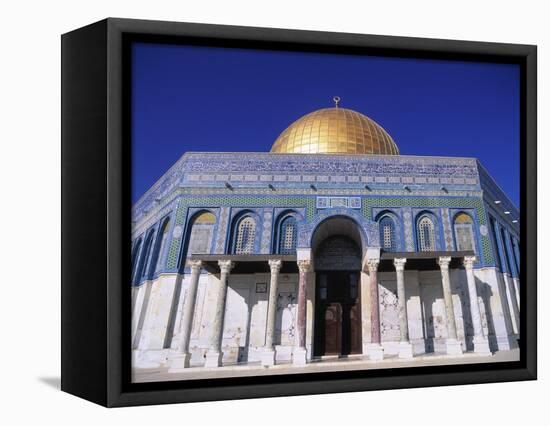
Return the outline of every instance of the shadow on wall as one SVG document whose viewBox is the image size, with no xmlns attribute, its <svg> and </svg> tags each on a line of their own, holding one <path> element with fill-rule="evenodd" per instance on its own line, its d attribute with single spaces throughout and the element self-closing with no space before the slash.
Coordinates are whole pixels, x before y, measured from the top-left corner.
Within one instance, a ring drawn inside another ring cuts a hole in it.
<svg viewBox="0 0 550 426">
<path fill-rule="evenodd" d="M 178 342 L 173 341 L 180 330 L 176 330 L 176 320 L 180 303 L 182 307 L 185 302 L 185 299 L 187 295 L 187 290 L 182 294 L 183 281 L 183 277 L 176 281 L 176 282 L 167 325 L 163 347 L 164 349 L 168 349 L 175 346 L 177 349 Z"/>
<path fill-rule="evenodd" d="M 147 281 L 140 285 L 140 291 L 145 291 L 142 303 L 140 307 L 134 307 L 134 309 L 140 309 L 139 313 L 136 313 L 138 322 L 132 344 L 132 349 L 138 349 L 140 342 L 147 314 L 149 307 L 150 300 L 152 288 L 152 281 Z M 143 290 L 143 286 L 145 286 L 145 290 Z M 132 312 L 132 316 L 134 316 L 134 312 Z"/>
<path fill-rule="evenodd" d="M 513 325 L 512 321 L 512 317 L 513 313 L 508 301 L 506 288 L 506 284 L 504 281 L 503 275 L 501 273 L 497 273 L 497 282 L 499 290 L 500 298 L 503 310 L 505 321 L 506 330 L 508 335 L 512 335 L 515 334 Z"/>
<path fill-rule="evenodd" d="M 498 351 L 498 345 L 496 337 L 496 332 L 493 319 L 493 313 L 490 302 L 493 292 L 491 286 L 483 281 L 476 277 L 476 285 L 478 294 L 482 299 L 483 306 L 485 314 L 485 319 L 488 332 L 487 336 L 489 345 L 491 351 L 494 352 Z M 507 330 L 508 332 L 508 328 L 506 325 Z M 483 324 L 483 318 L 482 321 Z"/>
<path fill-rule="evenodd" d="M 438 339 L 436 335 L 435 318 L 433 312 L 433 305 L 438 298 L 443 298 L 442 290 L 434 292 L 432 287 L 428 290 L 427 286 L 421 284 L 421 297 L 422 307 L 421 312 L 423 325 L 425 349 L 426 353 L 435 352 L 435 343 Z M 480 305 L 482 320 L 482 324 L 484 331 L 487 335 L 490 351 L 495 352 L 499 350 L 498 346 L 491 304 L 491 298 L 493 295 L 493 291 L 490 285 L 476 277 L 476 285 L 478 294 L 478 298 L 481 298 Z M 465 339 L 466 351 L 474 351 L 473 337 L 474 337 L 472 313 L 470 307 L 470 300 L 469 293 L 466 288 L 462 289 L 452 283 L 453 293 L 458 295 L 461 302 L 463 327 Z M 506 298 L 500 297 L 505 318 L 506 333 L 511 334 L 513 333 L 510 317 L 510 310 Z M 501 293 L 503 284 L 500 278 L 498 283 Z"/>
<path fill-rule="evenodd" d="M 435 331 L 433 309 L 433 304 L 439 295 L 433 294 L 430 295 L 428 289 L 429 286 L 424 283 L 419 282 L 422 308 L 421 311 L 424 338 L 425 352 L 427 353 L 431 353 L 435 351 Z M 442 298 L 442 292 L 440 296 Z"/>
<path fill-rule="evenodd" d="M 245 341 L 244 346 L 239 346 L 238 353 L 237 362 L 248 362 L 249 357 L 250 339 L 251 324 L 252 312 L 252 304 L 249 299 L 246 303 L 247 305 L 247 322 L 246 329 L 245 333 L 246 333 L 244 341 Z"/>
<path fill-rule="evenodd" d="M 474 351 L 474 331 L 472 314 L 472 310 L 470 307 L 471 300 L 470 299 L 470 293 L 467 288 L 455 288 L 455 292 L 458 296 L 460 300 L 460 306 L 462 310 L 462 325 L 464 332 L 464 341 L 466 345 L 466 351 Z M 466 278 L 464 275 L 464 281 Z M 466 287 L 469 284 L 465 284 Z M 458 326 L 457 329 L 458 332 Z"/>
</svg>

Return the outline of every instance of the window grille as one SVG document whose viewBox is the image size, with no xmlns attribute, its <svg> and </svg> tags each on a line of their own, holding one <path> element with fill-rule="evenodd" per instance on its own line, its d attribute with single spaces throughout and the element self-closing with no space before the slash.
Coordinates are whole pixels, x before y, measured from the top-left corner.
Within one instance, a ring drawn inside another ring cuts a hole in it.
<svg viewBox="0 0 550 426">
<path fill-rule="evenodd" d="M 434 225 L 431 219 L 425 216 L 419 220 L 418 225 L 418 237 L 419 247 L 420 251 L 435 251 L 435 244 Z"/>
<path fill-rule="evenodd" d="M 383 249 L 387 251 L 396 251 L 396 245 L 395 224 L 392 218 L 388 216 L 384 216 L 380 221 L 379 225 L 380 229 L 380 239 Z"/>
<path fill-rule="evenodd" d="M 256 229 L 256 223 L 252 217 L 246 217 L 241 220 L 238 226 L 234 254 L 252 254 L 254 249 L 254 244 Z"/>
<path fill-rule="evenodd" d="M 280 229 L 279 254 L 294 254 L 296 250 L 297 233 L 296 220 L 293 216 L 289 216 L 282 221 Z"/>
</svg>

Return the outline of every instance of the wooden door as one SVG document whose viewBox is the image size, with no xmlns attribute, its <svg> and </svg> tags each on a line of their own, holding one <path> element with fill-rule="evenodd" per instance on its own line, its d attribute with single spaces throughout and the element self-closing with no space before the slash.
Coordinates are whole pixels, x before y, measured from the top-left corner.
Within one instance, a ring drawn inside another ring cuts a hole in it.
<svg viewBox="0 0 550 426">
<path fill-rule="evenodd" d="M 360 301 L 359 276 L 358 272 L 342 271 L 332 271 L 328 272 L 319 272 L 317 275 L 314 340 L 314 356 L 360 354 L 362 350 L 362 331 Z"/>
<path fill-rule="evenodd" d="M 362 353 L 362 333 L 361 314 L 360 303 L 356 303 L 351 306 L 350 313 L 350 354 L 358 354 Z"/>
<path fill-rule="evenodd" d="M 328 303 L 326 307 L 324 318 L 325 337 L 324 341 L 325 345 L 324 350 L 324 355 L 337 355 L 341 353 L 342 316 L 342 311 L 340 303 Z"/>
</svg>

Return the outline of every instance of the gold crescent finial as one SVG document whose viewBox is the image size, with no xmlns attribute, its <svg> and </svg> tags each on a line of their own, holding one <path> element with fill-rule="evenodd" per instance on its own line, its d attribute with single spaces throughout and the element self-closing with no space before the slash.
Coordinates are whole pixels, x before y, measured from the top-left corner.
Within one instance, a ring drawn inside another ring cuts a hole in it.
<svg viewBox="0 0 550 426">
<path fill-rule="evenodd" d="M 341 100 L 342 99 L 338 96 L 334 96 L 333 99 L 333 100 L 335 103 L 335 108 L 338 108 L 339 107 L 339 103 Z"/>
</svg>

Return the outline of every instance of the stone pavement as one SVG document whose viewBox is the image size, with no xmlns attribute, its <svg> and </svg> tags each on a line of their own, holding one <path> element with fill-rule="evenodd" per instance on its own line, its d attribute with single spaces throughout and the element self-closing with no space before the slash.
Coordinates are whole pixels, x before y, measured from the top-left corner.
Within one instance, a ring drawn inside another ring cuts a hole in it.
<svg viewBox="0 0 550 426">
<path fill-rule="evenodd" d="M 352 356 L 347 358 L 316 360 L 303 366 L 295 366 L 290 363 L 284 363 L 269 367 L 263 367 L 258 363 L 236 364 L 214 368 L 192 367 L 183 372 L 169 373 L 167 367 L 144 369 L 134 369 L 133 382 L 139 383 L 144 382 L 202 379 L 291 374 L 359 370 L 428 366 L 516 361 L 519 360 L 519 349 L 514 349 L 507 351 L 500 351 L 490 356 L 482 356 L 472 353 L 466 353 L 461 356 L 451 356 L 444 354 L 433 353 L 419 355 L 407 360 L 397 358 L 397 356 L 387 357 L 382 361 L 374 361 L 358 356 Z"/>
</svg>

